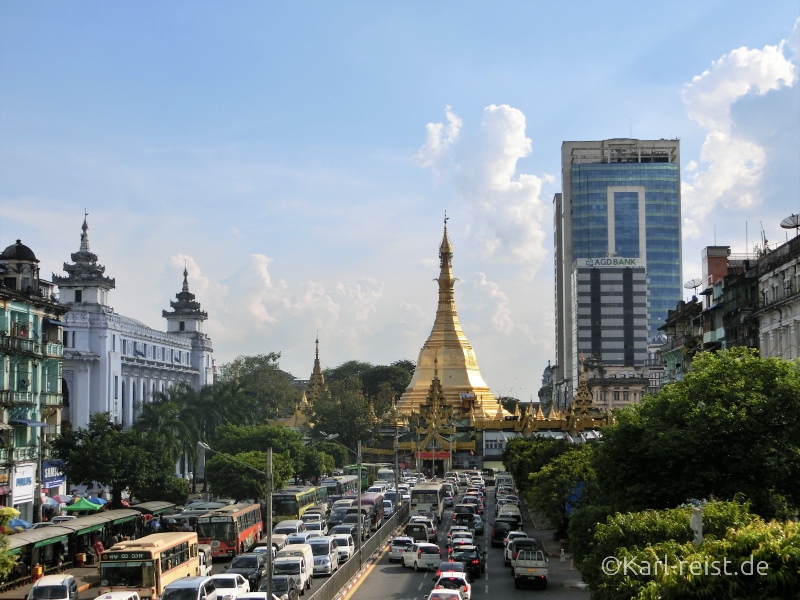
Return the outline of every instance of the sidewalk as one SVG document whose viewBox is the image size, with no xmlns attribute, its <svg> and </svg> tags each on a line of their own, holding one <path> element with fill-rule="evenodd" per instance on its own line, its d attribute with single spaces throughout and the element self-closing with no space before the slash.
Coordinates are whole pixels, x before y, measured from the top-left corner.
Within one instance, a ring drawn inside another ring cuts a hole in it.
<svg viewBox="0 0 800 600">
<path fill-rule="evenodd" d="M 78 592 L 81 593 L 91 588 L 98 587 L 99 583 L 99 577 L 96 566 L 80 567 L 65 569 L 62 573 L 72 575 L 75 577 L 78 587 Z M 7 591 L 0 593 L 0 600 L 25 600 L 33 584 L 29 583 Z"/>
<path fill-rule="evenodd" d="M 573 565 L 571 552 L 564 552 L 564 563 L 561 562 L 561 542 L 555 538 L 556 529 L 551 524 L 548 519 L 529 510 L 523 499 L 524 514 L 530 521 L 536 537 L 543 545 L 545 553 L 551 560 L 551 569 L 553 573 L 557 573 L 564 578 L 563 583 L 564 587 L 584 590 L 588 589 L 588 585 L 582 579 L 580 572 Z"/>
</svg>

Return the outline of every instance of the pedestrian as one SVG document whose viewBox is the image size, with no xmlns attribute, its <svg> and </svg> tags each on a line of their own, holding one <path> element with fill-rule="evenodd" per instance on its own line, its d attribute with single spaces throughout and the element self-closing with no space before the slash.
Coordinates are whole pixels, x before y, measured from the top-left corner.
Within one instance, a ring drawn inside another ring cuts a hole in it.
<svg viewBox="0 0 800 600">
<path fill-rule="evenodd" d="M 95 534 L 93 538 L 92 548 L 98 560 L 104 550 L 104 547 L 98 536 Z"/>
<path fill-rule="evenodd" d="M 191 526 L 188 520 L 189 519 L 185 520 L 184 521 L 181 530 L 185 532 L 191 532 L 192 530 Z"/>
</svg>

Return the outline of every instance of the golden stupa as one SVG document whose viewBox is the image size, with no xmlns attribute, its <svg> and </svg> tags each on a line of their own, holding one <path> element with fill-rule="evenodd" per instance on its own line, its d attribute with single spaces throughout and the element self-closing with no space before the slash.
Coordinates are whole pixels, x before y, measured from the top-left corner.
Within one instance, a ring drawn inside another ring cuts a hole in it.
<svg viewBox="0 0 800 600">
<path fill-rule="evenodd" d="M 420 406 L 424 404 L 438 365 L 438 373 L 447 403 L 473 419 L 484 419 L 490 414 L 487 409 L 496 408 L 496 400 L 481 376 L 475 354 L 462 330 L 456 311 L 454 299 L 454 278 L 452 272 L 452 247 L 447 234 L 447 220 L 445 216 L 444 235 L 439 251 L 440 261 L 440 274 L 438 279 L 439 297 L 435 321 L 431 332 L 420 352 L 412 380 L 398 401 L 397 408 L 403 415 L 420 411 Z"/>
</svg>

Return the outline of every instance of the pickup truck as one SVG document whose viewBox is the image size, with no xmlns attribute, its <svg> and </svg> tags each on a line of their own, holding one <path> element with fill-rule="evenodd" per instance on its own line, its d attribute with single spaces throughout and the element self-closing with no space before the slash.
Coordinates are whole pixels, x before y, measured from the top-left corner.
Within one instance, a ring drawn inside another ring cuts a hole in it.
<svg viewBox="0 0 800 600">
<path fill-rule="evenodd" d="M 547 588 L 548 560 L 541 550 L 520 550 L 512 562 L 512 575 L 514 579 L 515 588 L 519 589 L 527 582 L 541 585 L 543 590 Z"/>
</svg>

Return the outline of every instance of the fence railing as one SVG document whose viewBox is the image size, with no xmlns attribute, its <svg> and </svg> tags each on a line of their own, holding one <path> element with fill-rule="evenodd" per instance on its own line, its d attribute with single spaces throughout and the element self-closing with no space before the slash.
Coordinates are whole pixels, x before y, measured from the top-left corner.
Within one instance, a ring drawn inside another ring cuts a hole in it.
<svg viewBox="0 0 800 600">
<path fill-rule="evenodd" d="M 333 600 L 342 596 L 347 583 L 362 569 L 366 561 L 383 547 L 387 540 L 391 538 L 394 531 L 409 518 L 409 503 L 404 503 L 400 508 L 390 519 L 386 520 L 376 532 L 362 544 L 360 557 L 357 552 L 353 557 L 339 567 L 337 571 L 327 579 L 323 584 L 308 600 Z"/>
</svg>

